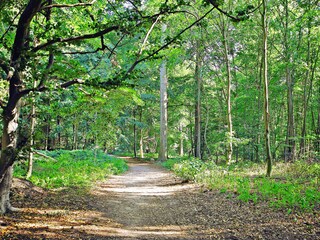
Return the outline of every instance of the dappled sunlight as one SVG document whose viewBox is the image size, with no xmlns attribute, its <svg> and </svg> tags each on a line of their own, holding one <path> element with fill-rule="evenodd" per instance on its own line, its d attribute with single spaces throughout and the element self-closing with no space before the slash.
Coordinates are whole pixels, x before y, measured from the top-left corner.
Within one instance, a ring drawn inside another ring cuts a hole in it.
<svg viewBox="0 0 320 240">
<path fill-rule="evenodd" d="M 19 232 L 19 236 L 29 236 L 30 232 L 34 236 L 41 238 L 69 239 L 69 237 L 87 239 L 95 239 L 103 237 L 138 239 L 151 237 L 149 238 L 163 239 L 198 239 L 225 238 L 232 237 L 235 239 L 239 236 L 245 236 L 253 238 L 260 238 L 271 229 L 278 228 L 285 228 L 291 224 L 280 219 L 263 223 L 259 222 L 251 223 L 253 222 L 244 223 L 240 226 L 231 221 L 228 229 L 221 223 L 217 223 L 215 227 L 196 224 L 179 224 L 149 225 L 136 223 L 131 226 L 126 226 L 118 222 L 112 218 L 108 218 L 104 212 L 98 211 L 72 211 L 61 209 L 33 209 L 27 208 L 21 210 L 19 214 L 15 218 L 15 224 L 10 227 L 10 232 L 14 233 L 15 231 Z M 9 230 L 0 229 L 4 232 Z M 257 229 L 256 233 L 251 231 Z"/>
<path fill-rule="evenodd" d="M 119 193 L 132 194 L 134 194 L 140 196 L 153 196 L 160 195 L 164 196 L 165 195 L 169 195 L 177 193 L 177 192 L 187 190 L 192 188 L 192 185 L 183 185 L 185 186 L 167 187 L 154 187 L 150 186 L 142 187 L 135 187 L 115 188 L 108 188 L 103 190 L 103 191 Z"/>
<path fill-rule="evenodd" d="M 215 239 L 279 239 L 283 236 L 293 239 L 302 232 L 311 232 L 305 239 L 314 239 L 317 234 L 316 229 L 312 232 L 307 228 L 306 219 L 292 223 L 290 216 L 279 212 L 272 212 L 267 207 L 262 205 L 240 204 L 238 200 L 232 196 L 227 200 L 224 194 L 213 192 L 200 193 L 200 187 L 194 184 L 184 183 L 166 170 L 152 164 L 135 162 L 131 161 L 128 173 L 111 177 L 108 181 L 98 183 L 96 187 L 81 195 L 76 191 L 67 190 L 43 194 L 38 200 L 38 206 L 33 203 L 10 216 L 5 216 L 3 220 L 4 224 L 0 225 L 0 236 L 20 236 L 14 239 L 38 239 L 57 239 L 61 240 L 74 239 L 133 239 L 182 239 L 186 240 Z M 315 224 L 310 217 L 309 224 Z"/>
<path fill-rule="evenodd" d="M 140 163 L 138 164 L 130 164 L 130 171 L 123 175 L 115 176 L 111 177 L 106 183 L 103 183 L 94 190 L 96 194 L 102 195 L 108 192 L 119 194 L 123 194 L 124 196 L 118 196 L 124 198 L 129 197 L 133 197 L 129 195 L 142 196 L 164 196 L 174 194 L 183 191 L 189 190 L 195 186 L 192 184 L 180 184 L 182 180 L 173 181 L 171 173 L 161 168 L 150 168 L 150 164 L 146 163 Z"/>
</svg>

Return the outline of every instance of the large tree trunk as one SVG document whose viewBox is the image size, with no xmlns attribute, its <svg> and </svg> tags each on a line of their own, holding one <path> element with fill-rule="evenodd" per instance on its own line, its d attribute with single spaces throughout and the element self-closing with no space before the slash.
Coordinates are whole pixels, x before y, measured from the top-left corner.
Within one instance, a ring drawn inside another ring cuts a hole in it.
<svg viewBox="0 0 320 240">
<path fill-rule="evenodd" d="M 8 108 L 4 110 L 2 115 L 3 119 L 2 144 L 0 163 L 1 168 L 0 171 L 0 209 L 1 213 L 5 213 L 12 210 L 9 197 L 12 179 L 12 172 L 13 168 L 12 166 L 17 154 L 16 150 L 17 142 L 18 121 L 19 115 L 19 100 L 12 110 Z"/>
<path fill-rule="evenodd" d="M 10 83 L 9 86 L 9 97 L 7 105 L 5 107 L 2 115 L 3 119 L 2 142 L 0 162 L 0 210 L 2 214 L 12 210 L 10 203 L 9 192 L 10 192 L 12 177 L 12 166 L 18 152 L 17 145 L 17 138 L 18 122 L 20 106 L 20 100 L 23 95 L 21 92 L 23 85 L 21 74 L 24 68 L 26 59 L 24 59 L 24 51 L 27 50 L 28 42 L 27 38 L 29 30 L 29 26 L 32 19 L 40 9 L 42 1 L 38 0 L 30 0 L 21 15 L 17 25 L 15 38 L 12 49 L 11 56 L 10 69 L 7 78 Z"/>
<path fill-rule="evenodd" d="M 267 22 L 267 0 L 263 0 L 262 4 L 263 8 L 262 18 L 263 38 L 263 71 L 264 93 L 264 112 L 265 134 L 265 145 L 266 155 L 267 167 L 267 171 L 266 175 L 270 178 L 272 167 L 272 159 L 270 143 L 270 124 L 269 101 L 268 80 L 268 67 L 267 62 L 268 58 L 267 53 L 268 48 L 267 45 L 268 27 Z"/>
<path fill-rule="evenodd" d="M 10 192 L 12 181 L 12 176 L 13 168 L 11 165 L 7 170 L 2 181 L 0 183 L 0 213 L 5 213 L 9 212 L 13 209 L 10 203 Z"/>
</svg>

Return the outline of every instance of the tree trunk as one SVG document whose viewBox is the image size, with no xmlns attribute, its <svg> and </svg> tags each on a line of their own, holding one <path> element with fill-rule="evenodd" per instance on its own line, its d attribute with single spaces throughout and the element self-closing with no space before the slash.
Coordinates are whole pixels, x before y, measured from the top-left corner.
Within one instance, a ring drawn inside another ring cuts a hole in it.
<svg viewBox="0 0 320 240">
<path fill-rule="evenodd" d="M 143 130 L 141 126 L 140 131 L 140 158 L 144 158 L 143 138 Z M 142 121 L 142 107 L 140 110 L 140 124 Z"/>
<path fill-rule="evenodd" d="M 0 213 L 4 213 L 9 212 L 13 210 L 10 203 L 10 191 L 12 180 L 12 174 L 13 168 L 12 166 L 17 154 L 16 150 L 17 144 L 17 140 L 18 122 L 20 106 L 20 101 L 18 101 L 17 105 L 13 107 L 13 109 L 6 108 L 3 112 L 3 121 L 2 144 L 2 149 L 0 161 L 0 167 L 1 165 L 0 174 Z"/>
<path fill-rule="evenodd" d="M 160 112 L 160 139 L 159 160 L 164 162 L 167 158 L 167 84 L 166 67 L 166 63 L 164 59 L 163 61 L 160 70 Z"/>
<path fill-rule="evenodd" d="M 194 144 L 193 129 L 192 125 L 193 124 L 189 124 L 190 128 L 189 129 L 190 137 L 189 135 L 191 149 L 190 149 L 189 153 L 189 157 L 194 155 Z M 189 109 L 189 119 L 190 123 L 191 123 L 191 122 L 193 118 L 192 113 L 192 109 Z"/>
<path fill-rule="evenodd" d="M 227 74 L 227 121 L 228 125 L 227 140 L 227 157 L 226 161 L 228 165 L 230 164 L 232 160 L 233 146 L 232 142 L 233 136 L 232 114 L 231 111 L 231 71 L 229 57 L 228 45 L 227 40 L 227 36 L 228 26 L 226 26 L 223 15 L 222 17 L 222 27 L 221 29 L 223 37 L 224 53 L 225 62 L 226 66 Z"/>
<path fill-rule="evenodd" d="M 180 138 L 179 151 L 180 153 L 179 154 L 182 158 L 184 155 L 184 139 L 183 130 L 183 126 L 181 122 L 179 125 Z"/>
<path fill-rule="evenodd" d="M 134 158 L 138 157 L 137 156 L 137 151 L 136 146 L 137 136 L 135 135 L 137 135 L 136 131 L 137 133 L 136 128 L 136 112 L 134 108 L 133 113 L 134 122 L 133 127 L 133 136 L 134 134 L 133 139 L 134 137 L 133 142 L 133 146 Z"/>
<path fill-rule="evenodd" d="M 12 211 L 13 209 L 10 203 L 10 191 L 12 183 L 12 176 L 13 168 L 11 165 L 7 170 L 4 176 L 2 181 L 0 183 L 0 213 L 6 213 Z"/>
<path fill-rule="evenodd" d="M 167 105 L 168 101 L 167 96 L 167 89 L 168 81 L 166 71 L 166 60 L 163 60 L 161 64 L 160 71 L 160 142 L 159 157 L 159 161 L 165 161 L 167 158 Z M 166 30 L 167 25 L 166 27 L 165 23 L 162 27 L 162 32 L 163 34 Z"/>
<path fill-rule="evenodd" d="M 60 150 L 62 148 L 61 137 L 61 126 L 60 128 L 61 124 L 61 117 L 59 116 L 57 116 L 57 120 L 58 130 L 59 128 L 58 132 L 57 145 L 57 146 Z"/>
<path fill-rule="evenodd" d="M 72 146 L 73 150 L 77 150 L 78 144 L 77 145 L 78 140 L 76 139 L 78 139 L 77 135 L 78 129 L 77 123 L 74 123 L 73 126 L 73 148 Z"/>
<path fill-rule="evenodd" d="M 196 46 L 196 65 L 195 69 L 196 89 L 196 94 L 195 115 L 195 121 L 194 142 L 194 156 L 201 159 L 201 100 L 202 86 L 201 65 L 201 61 L 199 45 L 200 45 L 197 41 Z"/>
<path fill-rule="evenodd" d="M 17 144 L 17 138 L 18 122 L 20 106 L 20 100 L 23 95 L 21 91 L 23 88 L 23 83 L 21 78 L 22 72 L 24 69 L 26 61 L 24 52 L 27 48 L 29 40 L 27 38 L 29 31 L 29 26 L 32 19 L 40 9 L 42 1 L 38 0 L 30 0 L 26 6 L 20 17 L 16 28 L 16 32 L 11 54 L 10 70 L 7 76 L 9 83 L 9 97 L 7 105 L 5 106 L 2 114 L 3 120 L 2 141 L 0 163 L 0 209 L 1 213 L 5 213 L 13 209 L 11 208 L 9 195 L 12 179 L 12 165 L 18 153 Z"/>
<path fill-rule="evenodd" d="M 306 118 L 307 120 L 308 103 L 309 99 L 308 97 L 311 91 L 311 85 L 310 83 L 309 93 L 308 90 L 308 84 L 310 80 L 310 76 L 311 64 L 310 65 L 311 59 L 310 54 L 311 48 L 311 44 L 310 40 L 311 36 L 311 24 L 312 18 L 311 20 L 310 14 L 308 18 L 307 29 L 307 40 L 308 38 L 307 47 L 307 56 L 306 61 L 307 69 L 305 78 L 304 83 L 303 104 L 303 112 L 302 127 L 301 132 L 300 149 L 299 154 L 300 156 L 304 156 L 306 152 L 306 135 L 307 126 Z M 308 9 L 308 13 L 309 11 L 311 9 Z"/>
<path fill-rule="evenodd" d="M 36 112 L 35 101 L 35 96 L 32 97 L 31 115 L 30 132 L 30 149 L 29 153 L 28 170 L 26 176 L 27 180 L 28 179 L 31 177 L 33 169 L 33 156 L 34 138 L 35 124 L 36 120 L 35 116 Z M 34 81 L 34 87 L 36 87 L 36 81 Z"/>
<path fill-rule="evenodd" d="M 286 74 L 287 96 L 287 131 L 286 138 L 285 157 L 285 161 L 293 161 L 295 157 L 295 141 L 294 118 L 293 95 L 293 84 L 291 70 L 289 66 L 290 66 L 291 58 L 289 46 L 289 41 L 288 37 L 289 31 L 288 27 L 289 21 L 289 15 L 288 2 L 289 1 L 285 0 L 285 15 L 284 44 L 285 52 L 286 70 Z"/>
<path fill-rule="evenodd" d="M 267 62 L 268 58 L 267 53 L 268 48 L 267 45 L 268 27 L 267 22 L 267 0 L 263 0 L 262 2 L 263 10 L 262 17 L 263 39 L 263 72 L 264 94 L 264 112 L 265 134 L 265 148 L 266 152 L 267 170 L 267 174 L 266 172 L 267 177 L 270 177 L 272 168 L 272 159 L 270 143 L 270 123 L 269 102 L 268 81 L 268 67 Z"/>
</svg>

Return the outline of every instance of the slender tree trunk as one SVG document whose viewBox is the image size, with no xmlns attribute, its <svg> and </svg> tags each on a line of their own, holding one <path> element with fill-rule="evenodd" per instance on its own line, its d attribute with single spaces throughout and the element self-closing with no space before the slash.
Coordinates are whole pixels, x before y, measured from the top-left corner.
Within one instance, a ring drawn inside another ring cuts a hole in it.
<svg viewBox="0 0 320 240">
<path fill-rule="evenodd" d="M 61 137 L 61 129 L 60 131 L 61 127 L 60 128 L 61 124 L 61 117 L 59 116 L 57 116 L 57 123 L 59 131 L 58 132 L 58 137 L 57 142 L 58 140 L 57 145 L 60 150 L 62 148 Z"/>
<path fill-rule="evenodd" d="M 268 80 L 268 67 L 267 62 L 268 58 L 267 53 L 268 48 L 267 45 L 268 30 L 267 17 L 267 1 L 269 0 L 264 0 L 262 1 L 263 11 L 262 16 L 263 38 L 263 71 L 264 93 L 264 112 L 265 134 L 265 143 L 266 155 L 267 167 L 267 171 L 266 175 L 270 178 L 272 167 L 272 159 L 270 143 L 270 122 L 269 101 Z"/>
<path fill-rule="evenodd" d="M 179 127 L 180 137 L 179 150 L 179 154 L 182 158 L 184 155 L 184 139 L 183 130 L 183 126 L 181 122 L 180 122 Z"/>
<path fill-rule="evenodd" d="M 166 67 L 166 63 L 164 59 L 163 61 L 160 70 L 160 110 L 160 139 L 159 160 L 164 162 L 167 158 L 167 84 Z"/>
<path fill-rule="evenodd" d="M 284 44 L 285 52 L 286 70 L 286 74 L 287 96 L 287 131 L 286 138 L 285 157 L 285 161 L 293 161 L 295 157 L 295 139 L 294 118 L 293 95 L 293 84 L 292 75 L 290 67 L 291 57 L 289 46 L 288 33 L 289 35 L 289 15 L 288 2 L 289 1 L 285 0 L 285 15 Z"/>
<path fill-rule="evenodd" d="M 160 142 L 159 157 L 159 161 L 165 161 L 167 158 L 167 105 L 168 101 L 167 96 L 167 88 L 168 82 L 166 70 L 166 60 L 163 60 L 161 64 L 160 71 Z M 162 27 L 162 30 L 163 36 L 167 26 L 166 27 L 165 23 Z"/>
<path fill-rule="evenodd" d="M 144 156 L 144 152 L 143 148 L 144 150 L 143 143 L 143 130 L 141 126 L 140 131 L 140 158 L 142 158 L 143 160 Z M 142 107 L 140 110 L 140 124 L 142 121 Z"/>
<path fill-rule="evenodd" d="M 78 134 L 78 125 L 79 124 L 75 123 L 73 125 L 73 150 L 77 150 L 78 145 L 77 142 L 78 144 L 78 139 L 77 134 L 78 136 L 77 132 Z"/>
<path fill-rule="evenodd" d="M 223 37 L 224 51 L 224 55 L 227 73 L 227 115 L 228 131 L 227 136 L 228 134 L 227 141 L 227 145 L 228 143 L 227 150 L 227 157 L 226 161 L 228 165 L 230 164 L 232 160 L 233 146 L 232 142 L 233 136 L 232 114 L 231 111 L 231 83 L 232 79 L 231 78 L 231 71 L 229 57 L 228 45 L 227 40 L 228 42 L 227 36 L 228 26 L 226 26 L 225 21 L 223 15 L 222 17 L 222 27 L 221 29 Z"/>
<path fill-rule="evenodd" d="M 206 118 L 204 130 L 204 143 L 206 147 L 205 147 L 207 155 L 210 156 L 211 154 L 211 153 L 210 149 L 208 145 L 207 136 L 209 121 L 209 111 L 210 109 L 208 107 L 208 102 L 206 105 Z"/>
<path fill-rule="evenodd" d="M 260 161 L 260 154 L 261 134 L 261 122 L 263 122 L 263 114 L 260 115 L 261 108 L 262 106 L 262 94 L 260 94 L 261 92 L 262 87 L 263 71 L 263 63 L 264 61 L 262 53 L 260 58 L 260 54 L 258 53 L 257 59 L 259 59 L 257 62 L 258 76 L 259 81 L 257 89 L 258 89 L 258 95 L 257 106 L 258 110 L 257 119 L 258 119 L 257 123 L 257 127 L 256 132 L 257 130 L 256 139 L 255 157 L 255 161 L 258 162 Z M 261 52 L 261 47 L 259 44 L 259 50 L 256 52 Z"/>
<path fill-rule="evenodd" d="M 134 108 L 133 113 L 134 122 L 133 127 L 133 133 L 134 135 L 133 144 L 134 158 L 138 157 L 137 156 L 137 151 L 136 144 L 137 138 L 136 123 L 136 112 Z"/>
<path fill-rule="evenodd" d="M 299 154 L 300 156 L 304 156 L 306 152 L 306 124 L 308 105 L 308 83 L 310 79 L 310 54 L 311 48 L 310 44 L 311 26 L 311 21 L 310 16 L 308 19 L 307 36 L 308 41 L 307 46 L 307 57 L 306 62 L 307 66 L 307 70 L 304 82 L 303 104 L 303 114 L 302 125 L 301 134 L 300 149 Z"/>
<path fill-rule="evenodd" d="M 193 156 L 194 154 L 194 142 L 193 131 L 192 124 L 189 124 L 190 128 L 189 129 L 190 135 L 189 140 L 190 138 L 190 144 L 191 148 L 189 152 L 189 156 Z M 189 118 L 190 122 L 191 122 L 193 118 L 192 113 L 192 109 L 189 109 Z"/>
<path fill-rule="evenodd" d="M 27 180 L 28 179 L 31 177 L 33 169 L 33 156 L 34 138 L 34 134 L 36 118 L 35 116 L 36 112 L 35 100 L 35 96 L 32 97 L 31 114 L 30 132 L 30 149 L 29 153 L 28 170 L 26 176 Z M 36 87 L 36 79 L 34 82 L 34 87 Z"/>
<path fill-rule="evenodd" d="M 194 150 L 195 155 L 194 156 L 201 159 L 201 104 L 202 84 L 201 67 L 200 46 L 199 42 L 197 40 L 196 47 L 196 65 L 195 69 L 196 89 L 196 94 L 195 115 L 195 119 L 194 144 L 195 152 Z"/>
</svg>

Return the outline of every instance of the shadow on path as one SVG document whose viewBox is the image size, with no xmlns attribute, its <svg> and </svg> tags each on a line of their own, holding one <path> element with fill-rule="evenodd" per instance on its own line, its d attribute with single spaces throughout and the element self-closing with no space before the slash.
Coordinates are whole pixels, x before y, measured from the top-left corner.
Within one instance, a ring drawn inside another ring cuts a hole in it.
<svg viewBox="0 0 320 240">
<path fill-rule="evenodd" d="M 225 194 L 212 192 L 202 193 L 199 187 L 194 184 L 183 184 L 180 180 L 164 169 L 154 164 L 127 159 L 130 169 L 124 175 L 112 176 L 109 180 L 100 183 L 87 194 L 77 194 L 77 190 L 72 191 L 68 190 L 59 192 L 27 197 L 23 199 L 24 207 L 21 212 L 4 217 L 1 228 L 1 239 L 152 239 L 275 239 L 319 239 L 320 235 L 319 224 L 314 222 L 312 226 L 305 224 L 304 220 L 295 219 L 279 211 L 273 211 L 264 205 L 242 204 L 231 193 L 227 199 Z"/>
</svg>

